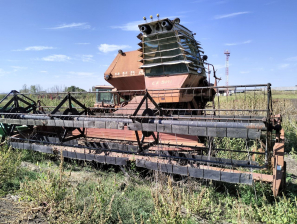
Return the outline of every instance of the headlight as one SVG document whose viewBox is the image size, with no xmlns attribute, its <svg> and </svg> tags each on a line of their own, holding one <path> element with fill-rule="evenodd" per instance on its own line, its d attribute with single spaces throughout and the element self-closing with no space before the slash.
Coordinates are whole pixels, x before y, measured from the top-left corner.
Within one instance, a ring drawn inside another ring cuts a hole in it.
<svg viewBox="0 0 297 224">
<path fill-rule="evenodd" d="M 202 69 L 200 68 L 199 67 L 197 71 L 199 74 L 202 73 Z"/>
</svg>

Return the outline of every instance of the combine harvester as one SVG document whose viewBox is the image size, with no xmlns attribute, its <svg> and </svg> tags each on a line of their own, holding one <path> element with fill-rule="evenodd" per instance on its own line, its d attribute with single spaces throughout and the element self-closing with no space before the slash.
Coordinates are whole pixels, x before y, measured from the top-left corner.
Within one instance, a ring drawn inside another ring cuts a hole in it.
<svg viewBox="0 0 297 224">
<path fill-rule="evenodd" d="M 191 31 L 180 24 L 180 20 L 177 18 L 173 20 L 165 19 L 149 22 L 139 25 L 141 33 L 136 37 L 141 40 L 139 50 L 127 52 L 120 51 L 103 76 L 112 85 L 114 89 L 103 88 L 96 92 L 100 102 L 95 108 L 87 107 L 80 101 L 81 96 L 76 93 L 55 93 L 63 98 L 56 107 L 47 107 L 16 91 L 12 91 L 0 101 L 0 119 L 2 135 L 7 137 L 9 144 L 15 148 L 38 151 L 45 153 L 61 153 L 67 158 L 124 166 L 129 160 L 136 161 L 136 166 L 171 174 L 232 183 L 251 184 L 255 181 L 272 182 L 273 195 L 277 196 L 285 186 L 284 135 L 281 125 L 281 115 L 273 116 L 270 84 L 230 86 L 218 86 L 214 67 L 206 62 L 207 58 Z M 228 100 L 237 104 L 253 96 L 257 96 L 262 103 L 247 105 L 240 109 L 220 108 L 220 102 Z M 230 148 L 218 148 L 216 142 L 223 138 L 242 139 L 244 147 L 235 150 Z M 206 67 L 212 67 L 215 85 L 210 84 L 206 74 L 210 74 Z M 220 96 L 223 91 L 228 96 Z M 95 94 L 90 92 L 83 95 Z"/>
</svg>

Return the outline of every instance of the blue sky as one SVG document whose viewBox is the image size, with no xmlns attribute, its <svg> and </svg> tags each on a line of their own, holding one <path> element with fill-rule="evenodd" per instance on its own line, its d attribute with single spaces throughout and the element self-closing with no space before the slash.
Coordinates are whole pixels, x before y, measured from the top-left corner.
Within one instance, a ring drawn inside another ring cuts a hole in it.
<svg viewBox="0 0 297 224">
<path fill-rule="evenodd" d="M 140 1 L 50 0 L 0 0 L 0 92 L 7 92 L 13 89 L 19 90 L 24 84 L 28 86 L 38 84 L 46 89 L 56 85 L 61 86 L 69 86 L 73 85 L 89 90 L 92 86 L 106 84 L 103 77 L 105 71 L 116 55 L 119 48 L 128 51 L 138 49 L 137 24 L 143 22 L 142 17 L 159 14 L 161 18 L 167 17 L 172 18 L 179 17 L 182 24 L 196 33 L 195 40 L 200 41 L 205 52 L 209 57 L 208 61 L 216 66 L 218 76 L 223 78 L 219 85 L 225 85 L 225 60 L 224 49 L 231 51 L 230 62 L 229 85 L 238 84 L 251 84 L 271 82 L 273 86 L 292 86 L 297 85 L 297 14 L 297 1 L 293 0 L 202 0 Z"/>
</svg>

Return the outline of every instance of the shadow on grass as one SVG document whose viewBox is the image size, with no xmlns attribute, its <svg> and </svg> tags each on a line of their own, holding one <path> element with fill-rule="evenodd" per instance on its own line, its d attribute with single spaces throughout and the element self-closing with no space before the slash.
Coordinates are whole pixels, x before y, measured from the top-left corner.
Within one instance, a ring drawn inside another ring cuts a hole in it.
<svg viewBox="0 0 297 224">
<path fill-rule="evenodd" d="M 286 187 L 285 196 L 292 198 L 293 198 L 297 197 L 297 183 L 296 185 L 297 176 L 292 174 L 287 174 L 286 181 Z M 293 183 L 294 182 L 296 183 Z"/>
<path fill-rule="evenodd" d="M 12 194 L 20 189 L 20 184 L 26 180 L 37 180 L 39 175 L 40 175 L 39 173 L 22 168 L 20 168 L 16 176 L 10 180 L 6 182 L 2 183 L 0 190 L 0 197 L 2 197 L 10 193 L 11 194 Z"/>
</svg>

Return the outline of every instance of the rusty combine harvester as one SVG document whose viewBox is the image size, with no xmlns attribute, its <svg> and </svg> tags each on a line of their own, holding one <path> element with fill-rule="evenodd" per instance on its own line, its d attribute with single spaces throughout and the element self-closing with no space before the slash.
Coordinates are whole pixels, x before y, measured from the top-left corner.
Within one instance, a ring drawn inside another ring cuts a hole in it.
<svg viewBox="0 0 297 224">
<path fill-rule="evenodd" d="M 15 148 L 31 150 L 47 153 L 62 153 L 64 157 L 81 160 L 117 165 L 126 165 L 129 160 L 136 161 L 136 166 L 171 174 L 232 183 L 251 184 L 255 181 L 271 182 L 274 195 L 278 195 L 285 185 L 284 138 L 280 115 L 273 116 L 270 84 L 230 86 L 217 86 L 214 67 L 206 62 L 207 58 L 190 30 L 180 24 L 179 18 L 174 20 L 166 19 L 149 22 L 139 25 L 141 33 L 137 36 L 141 41 L 139 50 L 127 52 L 120 51 L 105 73 L 103 78 L 114 87 L 104 88 L 95 93 L 103 99 L 95 108 L 87 107 L 80 101 L 80 96 L 75 93 L 58 93 L 64 97 L 59 104 L 53 108 L 42 106 L 23 94 L 14 90 L 0 101 L 0 121 L 3 131 L 8 137 L 9 144 Z M 252 96 L 260 98 L 262 103 L 246 105 L 240 109 L 221 108 L 220 102 L 226 100 L 238 105 L 240 99 L 245 101 Z M 244 147 L 239 149 L 219 148 L 216 143 L 223 138 L 242 139 Z M 213 67 L 214 85 L 208 82 L 205 65 Z M 222 91 L 228 92 L 227 96 L 220 96 Z M 93 92 L 79 94 L 95 94 Z"/>
</svg>

